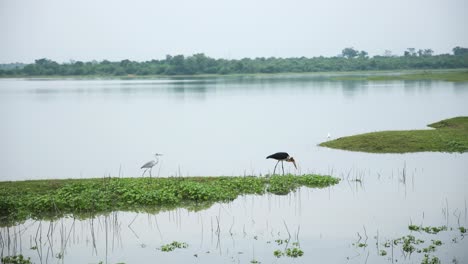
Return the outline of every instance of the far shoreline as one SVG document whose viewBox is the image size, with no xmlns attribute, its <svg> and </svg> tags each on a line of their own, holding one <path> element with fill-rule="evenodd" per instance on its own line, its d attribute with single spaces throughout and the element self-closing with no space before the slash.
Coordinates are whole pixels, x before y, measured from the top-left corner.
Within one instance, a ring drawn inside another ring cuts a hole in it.
<svg viewBox="0 0 468 264">
<path fill-rule="evenodd" d="M 426 80 L 456 82 L 468 82 L 468 68 L 459 68 L 455 69 L 415 69 L 393 70 L 346 71 L 332 71 L 310 72 L 290 72 L 268 73 L 246 73 L 224 74 L 204 74 L 182 75 L 89 75 L 36 75 L 32 76 L 22 75 L 0 76 L 0 79 L 21 79 L 30 80 L 34 79 L 53 80 L 65 79 L 68 80 L 138 80 L 159 79 L 210 78 L 252 77 L 260 77 L 297 76 L 306 76 L 317 77 L 317 79 L 327 81 L 377 81 L 424 81 Z"/>
</svg>

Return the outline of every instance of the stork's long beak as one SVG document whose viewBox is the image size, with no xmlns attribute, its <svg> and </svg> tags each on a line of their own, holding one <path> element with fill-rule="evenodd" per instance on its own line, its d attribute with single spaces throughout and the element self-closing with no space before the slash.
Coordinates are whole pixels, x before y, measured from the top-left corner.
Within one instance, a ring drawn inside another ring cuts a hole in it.
<svg viewBox="0 0 468 264">
<path fill-rule="evenodd" d="M 290 156 L 289 161 L 292 162 L 296 169 L 297 169 L 297 166 L 295 161 L 293 157 L 291 157 Z"/>
</svg>

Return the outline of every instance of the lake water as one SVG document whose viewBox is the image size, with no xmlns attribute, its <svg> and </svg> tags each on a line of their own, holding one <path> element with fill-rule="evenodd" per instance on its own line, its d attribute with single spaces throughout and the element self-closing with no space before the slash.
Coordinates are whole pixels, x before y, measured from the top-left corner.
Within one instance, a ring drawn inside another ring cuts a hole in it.
<svg viewBox="0 0 468 264">
<path fill-rule="evenodd" d="M 208 209 L 196 212 L 180 209 L 154 214 L 121 212 L 86 220 L 67 218 L 52 222 L 31 220 L 15 227 L 1 229 L 0 245 L 4 255 L 21 252 L 38 263 L 115 263 L 119 262 L 132 263 L 174 262 L 183 263 L 249 263 L 253 258 L 263 263 L 392 263 L 390 249 L 381 246 L 385 241 L 409 234 L 409 223 L 436 226 L 467 227 L 468 154 L 428 153 L 400 154 L 371 154 L 327 149 L 316 146 L 331 134 L 332 138 L 380 130 L 425 129 L 427 124 L 455 116 L 468 115 L 468 83 L 400 81 L 376 82 L 352 81 L 327 81 L 317 75 L 275 75 L 234 77 L 138 80 L 0 79 L 0 181 L 52 178 L 81 178 L 109 176 L 140 177 L 142 164 L 151 159 L 154 152 L 163 153 L 158 166 L 153 169 L 153 176 L 166 177 L 171 176 L 264 175 L 272 172 L 275 162 L 264 157 L 279 151 L 288 151 L 297 161 L 299 169 L 286 165 L 286 172 L 330 174 L 343 179 L 338 185 L 322 190 L 304 188 L 286 196 L 267 195 L 241 197 L 230 203 L 216 204 Z M 445 243 L 433 253 L 446 263 L 456 259 L 460 264 L 468 261 L 467 241 L 455 229 L 436 236 Z M 275 240 L 288 238 L 288 230 L 292 241 L 299 240 L 304 256 L 295 260 L 285 257 L 276 260 L 272 253 L 277 249 L 284 250 L 285 245 L 277 245 Z M 189 247 L 170 253 L 158 251 L 157 247 L 175 240 L 189 243 Z M 420 263 L 423 254 L 415 254 L 405 259 L 400 249 L 392 254 L 399 263 Z M 364 242 L 366 234 L 368 247 L 360 248 L 352 244 Z M 377 256 L 380 249 L 388 250 L 387 256 Z M 415 233 L 429 241 L 436 237 Z"/>
</svg>

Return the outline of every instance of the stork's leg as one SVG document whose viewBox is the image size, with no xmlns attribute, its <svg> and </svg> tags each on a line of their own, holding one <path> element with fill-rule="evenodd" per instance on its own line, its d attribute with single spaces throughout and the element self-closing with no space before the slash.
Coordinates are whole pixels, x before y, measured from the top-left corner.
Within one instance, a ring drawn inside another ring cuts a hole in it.
<svg viewBox="0 0 468 264">
<path fill-rule="evenodd" d="M 283 161 L 281 161 L 282 165 L 283 177 L 284 175 L 284 168 Z"/>
<path fill-rule="evenodd" d="M 279 160 L 278 160 L 274 168 L 273 176 L 274 174 L 275 176 L 275 171 L 277 166 L 279 162 Z"/>
<path fill-rule="evenodd" d="M 140 177 L 144 177 L 143 176 L 148 169 L 147 167 L 143 172 L 142 176 Z"/>
<path fill-rule="evenodd" d="M 151 179 L 152 177 L 151 173 L 152 171 L 152 167 L 151 167 L 149 172 L 150 176 Z"/>
</svg>

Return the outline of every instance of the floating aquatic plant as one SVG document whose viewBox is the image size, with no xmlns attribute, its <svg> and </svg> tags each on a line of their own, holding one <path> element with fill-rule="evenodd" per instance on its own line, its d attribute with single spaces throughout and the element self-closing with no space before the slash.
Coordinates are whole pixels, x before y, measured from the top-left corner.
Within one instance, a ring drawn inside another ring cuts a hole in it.
<svg viewBox="0 0 468 264">
<path fill-rule="evenodd" d="M 8 264 L 31 264 L 30 258 L 24 258 L 24 256 L 20 254 L 21 255 L 9 256 L 8 256 L 1 258 L 1 263 Z"/>
<path fill-rule="evenodd" d="M 284 195 L 302 186 L 317 188 L 322 188 L 339 183 L 339 179 L 330 176 L 308 175 L 297 176 L 286 175 L 267 178 L 257 177 L 208 177 L 166 178 L 109 178 L 25 181 L 15 182 L 0 182 L 0 225 L 11 225 L 29 218 L 39 219 L 50 218 L 55 218 L 71 214 L 77 217 L 83 218 L 87 215 L 119 210 L 138 211 L 153 210 L 157 207 L 165 207 L 206 208 L 217 202 L 225 202 L 235 200 L 239 195 L 256 194 L 260 195 L 266 192 Z"/>
<path fill-rule="evenodd" d="M 163 252 L 170 252 L 178 248 L 187 248 L 188 246 L 188 244 L 184 242 L 173 241 L 172 243 L 161 246 L 160 250 Z"/>
</svg>

